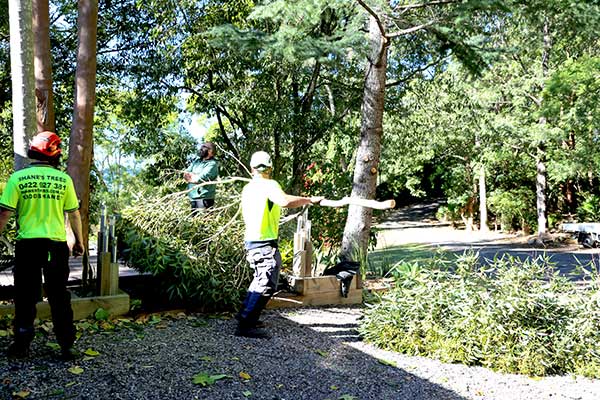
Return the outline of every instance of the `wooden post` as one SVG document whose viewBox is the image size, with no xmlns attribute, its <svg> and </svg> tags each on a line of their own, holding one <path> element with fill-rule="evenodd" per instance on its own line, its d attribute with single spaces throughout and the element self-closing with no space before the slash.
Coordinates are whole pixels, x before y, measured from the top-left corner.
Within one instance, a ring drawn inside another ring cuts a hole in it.
<svg viewBox="0 0 600 400">
<path fill-rule="evenodd" d="M 100 258 L 101 262 L 100 266 L 101 270 L 101 274 L 100 295 L 105 296 L 116 295 L 118 292 L 118 286 L 119 268 L 118 263 L 111 263 L 111 253 L 107 252 L 102 253 Z"/>
<path fill-rule="evenodd" d="M 293 249 L 294 253 L 293 268 L 293 275 L 297 277 L 309 277 L 312 273 L 312 245 L 310 239 L 310 223 L 306 211 L 305 214 L 298 217 L 297 229 L 294 235 Z"/>
<path fill-rule="evenodd" d="M 311 277 L 312 275 L 312 263 L 313 247 L 309 237 L 305 242 L 305 252 L 303 268 L 303 274 L 300 276 L 307 277 Z"/>
</svg>

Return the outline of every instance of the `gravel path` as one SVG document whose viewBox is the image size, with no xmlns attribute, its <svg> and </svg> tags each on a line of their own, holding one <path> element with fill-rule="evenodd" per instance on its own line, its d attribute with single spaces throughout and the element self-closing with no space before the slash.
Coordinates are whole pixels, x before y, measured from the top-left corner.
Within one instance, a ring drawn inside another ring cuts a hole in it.
<svg viewBox="0 0 600 400">
<path fill-rule="evenodd" d="M 171 318 L 164 317 L 154 325 L 145 324 L 140 331 L 128 329 L 92 334 L 86 333 L 76 342 L 80 350 L 93 349 L 101 354 L 74 362 L 57 361 L 45 341 L 53 338 L 39 337 L 35 339 L 31 358 L 20 361 L 9 361 L 4 357 L 0 358 L 0 399 L 10 399 L 19 394 L 29 399 L 247 399 L 428 399 L 600 399 L 600 382 L 568 376 L 537 379 L 495 373 L 485 369 L 443 363 L 418 357 L 410 357 L 379 350 L 360 341 L 355 329 L 361 311 L 361 307 L 342 307 L 267 311 L 264 318 L 273 337 L 267 340 L 240 338 L 232 336 L 236 321 L 230 319 L 180 314 Z M 200 373 L 229 376 L 205 387 L 193 383 L 193 377 Z M 0 336 L 0 348 L 5 348 L 9 342 L 8 338 Z M 380 362 L 389 360 L 395 366 Z"/>
</svg>

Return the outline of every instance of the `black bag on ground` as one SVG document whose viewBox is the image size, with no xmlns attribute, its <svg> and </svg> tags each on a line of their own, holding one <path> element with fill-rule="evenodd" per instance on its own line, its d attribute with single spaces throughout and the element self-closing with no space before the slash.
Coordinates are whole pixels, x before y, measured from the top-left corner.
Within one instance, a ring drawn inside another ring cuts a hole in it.
<svg viewBox="0 0 600 400">
<path fill-rule="evenodd" d="M 360 263 L 355 261 L 341 261 L 332 267 L 328 267 L 323 271 L 323 276 L 336 276 L 337 280 L 340 281 L 340 289 L 342 297 L 348 297 L 349 290 L 353 278 L 358 272 L 360 268 Z"/>
</svg>

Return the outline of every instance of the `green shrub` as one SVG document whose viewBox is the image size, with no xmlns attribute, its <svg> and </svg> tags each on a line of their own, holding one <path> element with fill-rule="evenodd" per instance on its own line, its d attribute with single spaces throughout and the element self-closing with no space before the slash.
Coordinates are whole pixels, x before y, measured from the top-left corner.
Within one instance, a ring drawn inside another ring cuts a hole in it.
<svg viewBox="0 0 600 400">
<path fill-rule="evenodd" d="M 503 231 L 509 231 L 513 229 L 526 229 L 536 223 L 535 218 L 535 194 L 531 189 L 522 187 L 517 189 L 505 191 L 501 190 L 496 190 L 490 193 L 488 200 L 489 207 L 492 212 L 497 215 Z"/>
<path fill-rule="evenodd" d="M 547 260 L 539 258 L 528 263 L 508 257 L 491 261 L 491 265 L 479 266 L 473 254 L 464 254 L 450 270 L 446 263 L 398 265 L 395 271 L 396 287 L 369 306 L 360 329 L 366 340 L 380 347 L 413 355 L 422 355 L 438 358 L 446 362 L 460 362 L 469 365 L 481 365 L 499 371 L 539 376 L 550 374 L 573 373 L 600 378 L 600 292 L 596 278 L 586 290 L 576 288 L 574 284 L 556 274 Z"/>
<path fill-rule="evenodd" d="M 600 219 L 600 196 L 589 194 L 582 194 L 583 199 L 581 203 L 577 209 L 577 216 L 579 221 L 590 221 L 595 222 Z"/>
<path fill-rule="evenodd" d="M 192 216 L 187 197 L 181 193 L 156 198 L 146 197 L 143 202 L 123 210 L 120 220 L 118 233 L 122 249 L 122 254 L 129 265 L 141 272 L 150 273 L 157 277 L 163 291 L 173 300 L 187 305 L 201 307 L 207 310 L 233 309 L 238 306 L 250 279 L 250 268 L 248 268 L 243 247 L 243 225 L 239 211 L 239 195 L 233 191 L 220 188 L 215 208 Z"/>
</svg>

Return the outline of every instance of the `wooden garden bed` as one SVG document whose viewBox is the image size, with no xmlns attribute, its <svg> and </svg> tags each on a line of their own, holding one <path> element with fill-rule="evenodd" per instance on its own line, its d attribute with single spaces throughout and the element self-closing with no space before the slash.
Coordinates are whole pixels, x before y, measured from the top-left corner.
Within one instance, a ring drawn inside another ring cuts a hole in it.
<svg viewBox="0 0 600 400">
<path fill-rule="evenodd" d="M 111 316 L 123 315 L 129 312 L 130 306 L 130 298 L 127 293 L 120 291 L 117 294 L 105 296 L 83 297 L 78 297 L 72 295 L 71 303 L 74 315 L 74 320 L 79 320 L 87 318 L 95 312 L 98 308 L 102 308 L 108 312 Z M 37 319 L 51 319 L 50 307 L 47 301 L 37 303 Z M 14 315 L 14 305 L 0 305 L 0 316 L 4 316 L 10 314 Z"/>
</svg>

